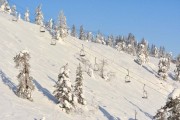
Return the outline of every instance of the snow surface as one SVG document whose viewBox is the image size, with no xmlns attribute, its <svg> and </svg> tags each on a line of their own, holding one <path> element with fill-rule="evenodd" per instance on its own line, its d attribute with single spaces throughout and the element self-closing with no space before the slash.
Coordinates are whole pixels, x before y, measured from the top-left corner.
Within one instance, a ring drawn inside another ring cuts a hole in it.
<svg viewBox="0 0 180 120">
<path fill-rule="evenodd" d="M 51 37 L 48 32 L 40 33 L 40 26 L 20 20 L 17 22 L 12 21 L 12 16 L 8 15 L 4 13 L 0 13 L 0 120 L 37 120 L 41 119 L 52 120 L 108 120 L 133 120 L 135 115 L 135 109 L 137 112 L 137 116 L 138 120 L 151 120 L 153 116 L 161 106 L 164 106 L 169 94 L 176 88 L 180 88 L 178 83 L 172 79 L 175 66 L 173 64 L 170 70 L 168 80 L 166 81 L 159 80 L 156 76 L 158 68 L 158 59 L 154 58 L 150 58 L 150 62 L 142 67 L 135 62 L 136 57 L 131 56 L 123 52 L 119 52 L 112 48 L 104 45 L 82 41 L 69 36 L 62 40 L 59 40 L 56 45 L 50 45 L 51 41 Z M 76 69 L 79 63 L 78 57 L 83 43 L 86 55 L 87 57 L 93 65 L 95 57 L 97 57 L 97 63 L 100 63 L 100 60 L 106 59 L 108 63 L 108 70 L 115 73 L 115 77 L 109 81 L 102 80 L 94 71 L 94 79 L 85 73 L 84 74 L 84 94 L 87 105 L 85 106 L 78 106 L 76 110 L 69 114 L 67 114 L 57 105 L 57 101 L 52 93 L 55 89 L 54 86 L 61 67 L 67 63 L 69 64 L 70 72 L 70 79 L 74 85 L 76 74 Z M 29 51 L 31 57 L 30 61 L 31 69 L 31 75 L 34 79 L 32 80 L 36 87 L 32 94 L 33 102 L 17 97 L 14 93 L 18 84 L 17 78 L 18 70 L 14 66 L 13 57 L 22 50 L 24 49 Z M 130 72 L 131 79 L 131 83 L 125 83 L 125 77 L 127 74 L 127 68 Z M 145 88 L 148 94 L 148 99 L 142 99 L 144 84 L 146 84 Z"/>
</svg>

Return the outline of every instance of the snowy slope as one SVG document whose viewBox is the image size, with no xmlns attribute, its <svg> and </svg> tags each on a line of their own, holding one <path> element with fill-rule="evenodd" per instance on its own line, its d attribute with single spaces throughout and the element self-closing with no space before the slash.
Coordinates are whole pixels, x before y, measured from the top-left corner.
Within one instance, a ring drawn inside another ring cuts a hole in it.
<svg viewBox="0 0 180 120">
<path fill-rule="evenodd" d="M 133 120 L 135 109 L 137 112 L 137 116 L 138 120 L 150 120 L 159 108 L 165 104 L 168 96 L 174 89 L 179 87 L 179 84 L 175 82 L 169 76 L 167 82 L 161 81 L 155 76 L 157 69 L 158 59 L 150 58 L 150 63 L 142 67 L 134 62 L 135 57 L 117 51 L 112 48 L 98 44 L 85 42 L 69 36 L 63 40 L 59 40 L 55 47 L 50 45 L 51 37 L 48 32 L 42 33 L 39 32 L 39 26 L 29 23 L 23 21 L 13 22 L 12 17 L 4 13 L 0 13 L 0 102 L 0 119 L 3 120 L 34 120 L 38 120 L 44 117 L 48 120 L 80 120 L 78 119 L 87 120 Z M 108 81 L 103 80 L 95 73 L 95 78 L 91 78 L 84 72 L 84 85 L 85 97 L 87 101 L 87 106 L 78 106 L 78 109 L 70 114 L 64 113 L 58 106 L 55 99 L 52 94 L 54 89 L 53 86 L 57 80 L 60 67 L 68 62 L 71 73 L 70 78 L 73 83 L 75 80 L 75 74 L 76 68 L 79 63 L 77 58 L 82 44 L 84 44 L 87 57 L 93 65 L 96 56 L 98 64 L 102 59 L 106 59 L 108 62 L 108 70 L 116 73 L 115 76 L 112 80 Z M 14 66 L 13 57 L 23 49 L 30 51 L 31 59 L 30 58 L 31 74 L 34 79 L 33 81 L 36 87 L 35 91 L 33 93 L 33 102 L 19 98 L 13 92 L 16 88 L 18 82 L 16 78 L 18 71 Z M 126 69 L 130 69 L 131 83 L 124 83 L 124 78 L 127 73 Z M 144 84 L 146 84 L 146 89 L 148 93 L 148 99 L 143 99 L 142 97 Z M 168 74 L 172 75 L 173 73 L 174 65 Z"/>
</svg>

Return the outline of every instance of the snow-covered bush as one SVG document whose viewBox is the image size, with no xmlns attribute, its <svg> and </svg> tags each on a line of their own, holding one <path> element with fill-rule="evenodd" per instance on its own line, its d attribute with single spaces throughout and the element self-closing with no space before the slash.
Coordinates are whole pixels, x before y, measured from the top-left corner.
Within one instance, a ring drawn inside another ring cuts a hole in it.
<svg viewBox="0 0 180 120">
<path fill-rule="evenodd" d="M 16 92 L 17 96 L 27 99 L 32 100 L 31 95 L 32 90 L 34 90 L 34 86 L 32 82 L 32 78 L 33 79 L 30 75 L 30 69 L 29 71 L 30 66 L 28 62 L 29 62 L 30 56 L 28 51 L 24 50 L 22 51 L 17 55 L 14 57 L 14 61 L 16 65 L 15 67 L 20 69 L 20 72 L 17 77 L 19 81 L 19 84 Z"/>
<path fill-rule="evenodd" d="M 60 74 L 58 76 L 58 80 L 55 86 L 53 86 L 57 89 L 52 93 L 54 93 L 57 100 L 59 101 L 60 105 L 61 108 L 66 109 L 64 110 L 68 113 L 72 110 L 74 105 L 73 100 L 72 90 L 72 86 L 71 82 L 69 78 L 70 71 L 68 67 L 68 64 L 64 65 L 66 66 L 61 67 L 60 72 Z"/>
<path fill-rule="evenodd" d="M 77 98 L 78 103 L 82 104 L 83 105 L 87 104 L 86 103 L 85 99 L 84 101 L 83 88 L 83 83 L 82 68 L 80 64 L 79 65 L 77 68 L 76 73 L 76 77 L 74 89 L 74 92 Z"/>
</svg>

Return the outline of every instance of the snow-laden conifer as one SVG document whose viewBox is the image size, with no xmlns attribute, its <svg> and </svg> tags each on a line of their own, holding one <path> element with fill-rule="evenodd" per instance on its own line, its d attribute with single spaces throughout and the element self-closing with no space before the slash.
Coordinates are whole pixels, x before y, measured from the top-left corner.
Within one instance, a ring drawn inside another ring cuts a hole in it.
<svg viewBox="0 0 180 120">
<path fill-rule="evenodd" d="M 80 28 L 79 39 L 81 40 L 85 40 L 85 34 L 83 26 L 81 24 Z"/>
<path fill-rule="evenodd" d="M 60 33 L 60 37 L 63 38 L 67 36 L 68 34 L 68 29 L 66 21 L 66 16 L 65 16 L 63 11 L 61 11 L 59 15 L 59 27 L 58 25 L 59 29 L 58 27 Z"/>
<path fill-rule="evenodd" d="M 71 35 L 72 37 L 76 37 L 76 29 L 75 25 L 72 26 Z"/>
<path fill-rule="evenodd" d="M 177 98 L 169 98 L 168 101 L 167 101 L 165 106 L 158 110 L 157 114 L 154 116 L 154 120 L 180 120 L 180 97 L 175 97 Z"/>
<path fill-rule="evenodd" d="M 24 15 L 24 19 L 25 21 L 30 22 L 29 16 L 30 17 L 29 9 L 26 9 L 26 11 Z"/>
<path fill-rule="evenodd" d="M 32 82 L 32 78 L 33 79 L 30 75 L 30 67 L 29 62 L 30 56 L 28 51 L 24 50 L 22 51 L 17 55 L 14 57 L 14 61 L 16 65 L 14 66 L 20 70 L 20 72 L 17 77 L 19 81 L 19 84 L 16 92 L 17 96 L 22 97 L 22 98 L 32 100 L 31 96 L 31 92 L 34 90 L 34 86 Z"/>
<path fill-rule="evenodd" d="M 77 68 L 76 73 L 76 77 L 74 89 L 74 92 L 77 98 L 78 103 L 82 104 L 83 105 L 87 104 L 86 103 L 85 99 L 84 101 L 83 88 L 83 81 L 82 68 L 80 64 L 79 65 Z"/>
<path fill-rule="evenodd" d="M 64 65 L 66 66 L 61 67 L 60 72 L 58 76 L 58 80 L 55 86 L 54 87 L 56 88 L 54 92 L 52 93 L 54 93 L 56 98 L 59 102 L 61 108 L 62 108 L 68 113 L 72 110 L 74 105 L 73 100 L 72 89 L 72 85 L 69 77 L 70 71 L 68 67 L 68 64 Z"/>
<path fill-rule="evenodd" d="M 167 78 L 167 74 L 169 63 L 169 62 L 168 58 L 164 57 L 161 57 L 159 61 L 158 68 L 159 66 L 158 75 L 161 77 L 159 78 L 165 80 Z"/>
<path fill-rule="evenodd" d="M 35 22 L 38 26 L 39 25 L 43 26 L 43 23 L 44 19 L 43 14 L 41 10 L 41 5 L 40 5 L 36 8 L 36 12 L 35 15 L 36 13 Z"/>
<path fill-rule="evenodd" d="M 180 81 L 180 54 L 177 58 L 176 63 L 176 69 L 174 70 L 175 74 L 175 79 L 179 81 Z"/>
</svg>

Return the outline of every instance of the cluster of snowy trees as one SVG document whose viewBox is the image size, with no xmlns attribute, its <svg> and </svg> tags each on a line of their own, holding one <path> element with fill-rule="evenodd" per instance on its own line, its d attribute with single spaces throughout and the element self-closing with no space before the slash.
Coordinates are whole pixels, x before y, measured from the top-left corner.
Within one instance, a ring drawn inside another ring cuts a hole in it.
<svg viewBox="0 0 180 120">
<path fill-rule="evenodd" d="M 159 48 L 154 45 L 151 45 L 151 48 L 149 43 L 148 45 L 148 41 L 143 38 L 140 42 L 137 41 L 135 37 L 132 33 L 129 33 L 127 37 L 125 36 L 112 36 L 114 35 L 107 36 L 103 35 L 99 30 L 96 35 L 93 35 L 92 32 L 86 32 L 81 24 L 79 32 L 79 37 L 78 37 L 78 33 L 76 29 L 75 25 L 73 25 L 71 31 L 71 36 L 76 37 L 80 39 L 81 40 L 93 42 L 109 46 L 116 49 L 118 51 L 122 51 L 134 56 L 137 56 L 137 62 L 142 65 L 143 63 L 147 63 L 149 59 L 148 57 L 150 56 L 158 58 L 162 57 L 160 56 L 166 57 L 170 57 L 172 60 L 172 53 L 168 53 L 166 52 L 164 47 L 161 47 Z"/>
<path fill-rule="evenodd" d="M 60 72 L 58 76 L 58 81 L 57 81 L 55 86 L 54 87 L 56 88 L 54 92 L 53 93 L 55 97 L 60 105 L 60 107 L 68 113 L 74 108 L 77 103 L 81 104 L 82 105 L 86 105 L 86 102 L 83 93 L 83 73 L 81 65 L 78 66 L 76 72 L 76 78 L 75 82 L 74 91 L 69 75 L 70 77 L 70 69 L 68 68 L 68 64 L 67 64 L 62 67 L 61 66 Z M 14 57 L 15 67 L 19 69 L 20 72 L 17 76 L 19 83 L 19 84 L 16 91 L 16 95 L 19 97 L 33 101 L 32 96 L 32 91 L 34 90 L 33 79 L 30 75 L 30 66 L 29 62 L 30 56 L 29 52 L 25 50 L 22 51 Z"/>
<path fill-rule="evenodd" d="M 44 18 L 42 10 L 42 5 L 40 5 L 36 8 L 35 13 L 35 21 L 34 19 L 35 24 L 39 25 L 40 27 L 40 32 L 45 32 L 45 30 L 48 30 L 51 34 L 53 39 L 60 40 L 58 39 L 66 37 L 69 33 L 68 32 L 68 27 L 66 21 L 66 17 L 63 12 L 64 11 L 61 11 L 58 17 L 57 23 L 54 22 L 53 19 L 51 19 L 47 22 L 44 21 Z M 13 21 L 17 21 L 21 19 L 21 14 L 16 11 L 16 7 L 14 4 L 11 8 L 9 5 L 8 1 L 6 0 L 0 0 L 0 11 L 1 11 L 11 14 L 13 17 L 14 15 Z M 30 13 L 29 9 L 26 9 L 25 13 L 24 14 L 24 21 L 30 22 Z"/>
<path fill-rule="evenodd" d="M 53 92 L 59 103 L 61 108 L 62 108 L 68 113 L 75 107 L 76 103 L 78 103 L 84 105 L 86 104 L 86 102 L 84 98 L 83 91 L 83 81 L 82 68 L 80 64 L 79 65 L 77 68 L 76 73 L 76 78 L 75 83 L 74 90 L 72 90 L 73 87 L 69 77 L 70 73 L 70 71 L 68 67 L 68 64 L 64 65 L 66 66 L 61 67 L 61 68 L 60 72 L 58 76 L 58 80 L 55 86 L 54 87 L 56 88 L 54 92 Z"/>
</svg>

